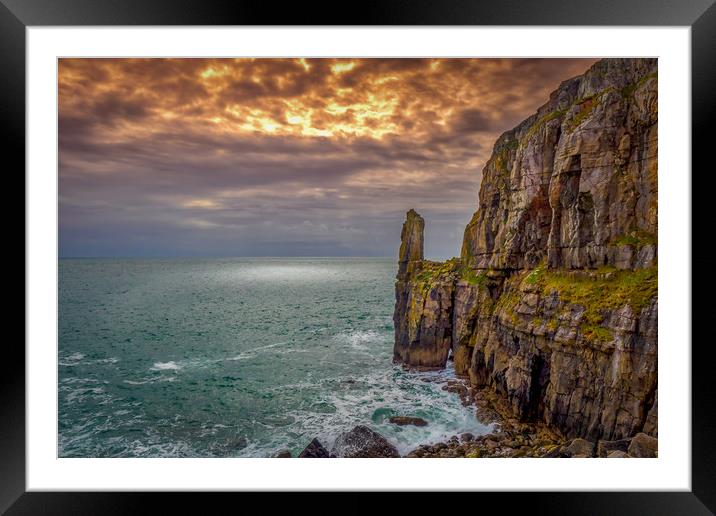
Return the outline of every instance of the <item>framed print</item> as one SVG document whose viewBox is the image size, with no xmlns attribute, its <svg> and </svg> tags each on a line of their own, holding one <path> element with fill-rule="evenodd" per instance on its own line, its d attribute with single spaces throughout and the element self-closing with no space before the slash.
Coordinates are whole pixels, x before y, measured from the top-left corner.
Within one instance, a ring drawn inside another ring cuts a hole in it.
<svg viewBox="0 0 716 516">
<path fill-rule="evenodd" d="M 708 513 L 715 508 L 709 349 L 692 336 L 692 222 L 692 166 L 705 158 L 707 121 L 712 105 L 715 7 L 710 2 L 608 5 L 592 2 L 481 5 L 474 2 L 367 4 L 342 26 L 315 5 L 274 12 L 266 6 L 156 3 L 3 2 L 4 124 L 10 148 L 26 171 L 25 349 L 15 348 L 4 378 L 2 506 L 8 513 L 130 511 L 139 495 L 99 491 L 532 491 L 524 504 L 538 503 L 552 512 Z"/>
</svg>

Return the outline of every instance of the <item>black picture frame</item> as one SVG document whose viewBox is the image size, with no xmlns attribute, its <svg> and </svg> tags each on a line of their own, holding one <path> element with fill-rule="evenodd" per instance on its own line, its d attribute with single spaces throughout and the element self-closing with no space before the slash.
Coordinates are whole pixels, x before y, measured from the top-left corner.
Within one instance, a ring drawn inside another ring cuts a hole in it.
<svg viewBox="0 0 716 516">
<path fill-rule="evenodd" d="M 347 20 L 350 25 L 414 25 L 691 26 L 692 113 L 692 168 L 709 172 L 714 165 L 707 166 L 716 86 L 716 0 L 531 0 L 507 0 L 484 2 L 461 0 L 371 0 L 353 4 L 344 3 L 340 12 L 338 3 L 318 2 L 288 2 L 277 5 L 260 1 L 157 0 L 0 0 L 0 111 L 6 182 L 12 178 L 16 183 L 6 184 L 6 198 L 24 199 L 25 131 L 25 32 L 28 27 L 58 25 L 345 25 Z M 709 514 L 716 510 L 716 455 L 714 448 L 716 395 L 710 382 L 713 354 L 710 339 L 699 340 L 695 331 L 692 338 L 692 492 L 547 493 L 507 494 L 511 510 L 523 506 L 531 512 L 558 514 L 632 513 L 647 514 Z M 169 494 L 157 495 L 117 493 L 51 493 L 25 492 L 25 354 L 18 338 L 6 340 L 0 380 L 0 511 L 9 514 L 108 514 L 147 511 L 147 498 L 162 496 L 162 503 L 177 503 L 189 509 L 185 495 Z M 692 192 L 693 208 L 709 206 L 709 190 L 700 186 Z M 693 235 L 708 234 L 699 231 L 708 219 L 692 213 Z M 709 264 L 692 251 L 692 270 L 709 270 Z M 507 500 L 493 500 L 503 494 L 480 494 L 480 505 L 495 501 L 502 506 Z M 6 214 L 6 224 L 20 231 L 15 208 Z M 692 293 L 693 314 L 705 310 L 696 303 Z M 703 282 L 698 289 L 706 291 Z M 10 263 L 20 262 L 16 256 Z M 26 258 L 23 244 L 23 265 Z M 704 318 L 692 317 L 694 322 Z"/>
</svg>

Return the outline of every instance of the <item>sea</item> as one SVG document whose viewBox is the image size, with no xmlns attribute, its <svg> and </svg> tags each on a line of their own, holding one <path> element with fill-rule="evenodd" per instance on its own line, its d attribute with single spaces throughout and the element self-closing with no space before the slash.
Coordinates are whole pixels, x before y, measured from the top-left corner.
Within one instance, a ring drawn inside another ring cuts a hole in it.
<svg viewBox="0 0 716 516">
<path fill-rule="evenodd" d="M 452 368 L 436 372 L 410 372 L 392 363 L 394 286 L 397 262 L 389 258 L 284 258 L 158 259 L 59 259 L 58 426 L 58 457 L 269 457 L 286 448 L 295 456 L 316 436 L 329 450 L 338 435 L 362 423 L 384 435 L 403 455 L 420 444 L 435 443 L 466 431 L 478 436 L 492 429 L 476 420 L 474 407 L 463 407 L 458 396 L 442 389 L 453 375 Z M 428 426 L 396 426 L 388 421 L 393 414 L 425 418 Z"/>
</svg>

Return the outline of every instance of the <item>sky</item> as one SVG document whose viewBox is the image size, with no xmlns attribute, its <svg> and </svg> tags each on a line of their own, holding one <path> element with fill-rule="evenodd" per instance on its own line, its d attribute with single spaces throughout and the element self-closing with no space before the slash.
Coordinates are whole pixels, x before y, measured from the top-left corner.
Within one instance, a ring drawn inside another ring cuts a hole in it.
<svg viewBox="0 0 716 516">
<path fill-rule="evenodd" d="M 535 112 L 562 81 L 585 72 L 596 59 L 73 59 L 59 59 L 58 91 L 59 113 L 59 253 L 61 257 L 397 256 L 401 227 L 407 211 L 413 208 L 426 219 L 425 257 L 440 260 L 459 254 L 464 228 L 476 208 L 481 171 L 498 136 Z"/>
</svg>

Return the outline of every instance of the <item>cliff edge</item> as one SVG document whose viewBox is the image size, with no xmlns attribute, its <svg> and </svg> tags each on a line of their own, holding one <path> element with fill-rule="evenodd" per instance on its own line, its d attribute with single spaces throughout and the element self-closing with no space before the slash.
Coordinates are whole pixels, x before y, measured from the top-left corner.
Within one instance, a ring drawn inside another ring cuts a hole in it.
<svg viewBox="0 0 716 516">
<path fill-rule="evenodd" d="M 394 361 L 413 368 L 444 368 L 452 352 L 456 374 L 468 377 L 473 387 L 490 388 L 505 398 L 516 418 L 545 422 L 568 436 L 592 439 L 621 439 L 642 432 L 657 437 L 657 63 L 655 59 L 603 59 L 581 76 L 565 81 L 536 113 L 499 138 L 483 171 L 477 210 L 466 228 L 460 257 L 441 263 L 423 260 L 423 219 L 412 209 L 403 227 L 396 287 Z"/>
</svg>

